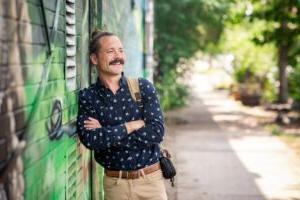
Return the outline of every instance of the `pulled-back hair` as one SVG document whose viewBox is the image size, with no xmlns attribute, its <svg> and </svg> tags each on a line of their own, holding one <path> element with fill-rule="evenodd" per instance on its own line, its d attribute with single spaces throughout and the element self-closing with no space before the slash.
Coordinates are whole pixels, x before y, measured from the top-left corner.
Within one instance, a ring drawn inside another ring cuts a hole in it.
<svg viewBox="0 0 300 200">
<path fill-rule="evenodd" d="M 97 53 L 100 48 L 101 48 L 100 46 L 100 42 L 99 42 L 102 37 L 109 36 L 117 36 L 114 33 L 106 31 L 103 31 L 98 29 L 92 32 L 90 41 L 89 46 L 89 54 L 91 55 L 93 53 Z"/>
</svg>

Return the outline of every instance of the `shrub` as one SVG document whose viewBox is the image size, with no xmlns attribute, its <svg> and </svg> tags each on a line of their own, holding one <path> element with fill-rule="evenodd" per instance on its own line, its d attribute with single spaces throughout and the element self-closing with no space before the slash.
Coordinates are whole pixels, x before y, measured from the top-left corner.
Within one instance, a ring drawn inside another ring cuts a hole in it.
<svg viewBox="0 0 300 200">
<path fill-rule="evenodd" d="M 177 108 L 186 105 L 186 101 L 188 96 L 187 86 L 181 83 L 179 83 L 175 72 L 170 71 L 165 74 L 164 75 L 160 82 L 156 83 L 156 86 L 160 95 L 160 99 L 162 108 L 166 111 L 171 109 L 173 108 Z"/>
</svg>

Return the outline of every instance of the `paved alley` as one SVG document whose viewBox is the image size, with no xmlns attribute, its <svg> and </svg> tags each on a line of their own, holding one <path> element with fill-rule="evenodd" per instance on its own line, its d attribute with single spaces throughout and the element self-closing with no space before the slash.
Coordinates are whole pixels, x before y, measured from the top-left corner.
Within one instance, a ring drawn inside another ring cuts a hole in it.
<svg viewBox="0 0 300 200">
<path fill-rule="evenodd" d="M 193 95 L 187 107 L 183 109 L 177 110 L 167 113 L 167 124 L 168 130 L 167 145 L 172 150 L 178 173 L 176 180 L 176 188 L 169 187 L 168 191 L 171 200 L 266 200 L 295 200 L 300 199 L 300 161 L 294 152 L 276 137 L 270 135 L 257 125 L 251 117 L 251 112 L 242 112 L 239 104 L 229 98 L 225 92 L 221 92 L 201 91 L 194 88 Z"/>
</svg>

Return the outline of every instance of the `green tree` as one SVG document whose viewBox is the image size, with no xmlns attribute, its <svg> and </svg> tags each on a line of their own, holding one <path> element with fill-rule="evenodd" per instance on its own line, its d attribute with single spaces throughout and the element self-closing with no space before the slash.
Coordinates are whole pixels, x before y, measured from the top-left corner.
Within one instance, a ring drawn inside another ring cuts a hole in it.
<svg viewBox="0 0 300 200">
<path fill-rule="evenodd" d="M 181 85 L 177 84 L 177 77 L 181 75 L 180 62 L 193 56 L 196 51 L 202 50 L 207 51 L 211 50 L 210 46 L 218 41 L 223 29 L 227 11 L 231 1 L 225 0 L 216 0 L 212 1 L 200 0 L 167 0 L 155 0 L 155 26 L 156 34 L 154 47 L 157 64 L 155 77 L 155 81 L 158 86 L 160 92 L 163 99 L 168 99 L 173 102 L 166 103 L 168 108 L 179 105 L 177 101 L 183 102 L 182 99 L 186 94 L 183 90 Z M 166 96 L 170 94 L 178 94 L 174 99 Z"/>
<path fill-rule="evenodd" d="M 250 16 L 251 20 L 264 20 L 268 22 L 268 27 L 267 25 L 260 35 L 255 36 L 255 42 L 261 44 L 271 43 L 275 43 L 277 49 L 278 55 L 279 79 L 280 84 L 279 89 L 279 95 L 278 100 L 281 104 L 287 102 L 288 94 L 287 67 L 289 65 L 295 65 L 297 57 L 299 54 L 299 44 L 300 22 L 300 1 L 294 0 L 251 0 L 252 5 L 250 3 L 248 9 L 253 7 L 253 12 Z"/>
<path fill-rule="evenodd" d="M 268 27 L 268 22 L 264 20 L 260 20 L 250 21 L 248 17 L 245 17 L 245 13 L 249 13 L 249 6 L 249 1 L 236 1 L 235 6 L 232 6 L 228 14 L 228 19 L 225 25 L 225 30 L 222 35 L 221 41 L 219 45 L 220 51 L 226 53 L 230 53 L 234 55 L 234 63 L 232 75 L 235 82 L 231 90 L 241 93 L 241 92 L 252 93 L 253 89 L 261 97 L 262 102 L 273 102 L 277 100 L 276 83 L 277 70 L 273 67 L 276 66 L 276 49 L 274 43 L 258 44 L 252 40 L 255 36 L 260 35 L 267 25 Z"/>
</svg>

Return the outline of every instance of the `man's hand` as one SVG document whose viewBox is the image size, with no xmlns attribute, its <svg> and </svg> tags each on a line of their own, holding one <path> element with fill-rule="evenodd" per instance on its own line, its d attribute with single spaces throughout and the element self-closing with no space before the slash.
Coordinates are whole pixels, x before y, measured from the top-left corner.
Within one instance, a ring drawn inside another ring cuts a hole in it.
<svg viewBox="0 0 300 200">
<path fill-rule="evenodd" d="M 84 122 L 84 128 L 86 128 L 88 130 L 99 128 L 100 128 L 102 127 L 98 120 L 91 117 L 89 117 L 87 121 L 86 119 Z"/>
<path fill-rule="evenodd" d="M 143 127 L 144 125 L 145 127 L 145 122 L 142 120 L 136 120 L 134 121 L 126 122 L 125 124 L 127 131 L 128 134 L 132 133 L 132 132 L 137 130 Z"/>
</svg>

